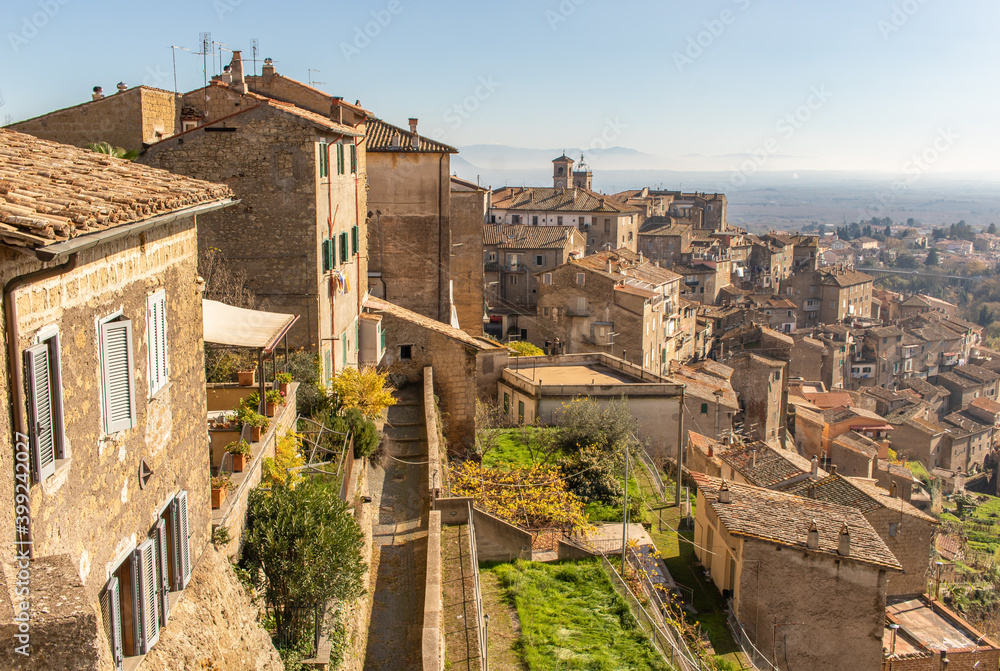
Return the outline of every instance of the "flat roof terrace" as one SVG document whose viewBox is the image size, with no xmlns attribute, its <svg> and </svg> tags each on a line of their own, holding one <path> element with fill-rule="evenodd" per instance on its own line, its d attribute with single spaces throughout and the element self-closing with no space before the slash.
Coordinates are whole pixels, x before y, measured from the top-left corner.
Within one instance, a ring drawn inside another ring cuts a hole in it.
<svg viewBox="0 0 1000 671">
<path fill-rule="evenodd" d="M 939 652 L 943 651 L 950 652 L 986 650 L 996 650 L 994 643 L 963 620 L 957 615 L 926 597 L 921 597 L 889 604 L 886 609 L 889 622 L 899 625 L 900 629 L 895 641 L 895 657 L 928 651 Z M 886 626 L 883 647 L 886 654 L 892 654 L 893 642 L 891 629 Z"/>
<path fill-rule="evenodd" d="M 604 385 L 613 384 L 627 384 L 639 382 L 633 377 L 598 364 L 584 365 L 547 365 L 543 364 L 532 368 L 517 369 L 516 373 L 535 382 L 543 381 L 547 384 L 560 385 L 571 385 L 594 384 Z"/>
</svg>

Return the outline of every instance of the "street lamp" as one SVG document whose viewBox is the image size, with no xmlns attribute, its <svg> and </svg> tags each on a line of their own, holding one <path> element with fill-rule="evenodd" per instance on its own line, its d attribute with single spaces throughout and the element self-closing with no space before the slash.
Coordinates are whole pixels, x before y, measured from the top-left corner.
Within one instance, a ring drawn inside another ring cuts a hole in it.
<svg viewBox="0 0 1000 671">
<path fill-rule="evenodd" d="M 484 625 L 484 636 L 485 666 L 484 665 L 485 671 L 489 671 L 488 644 L 488 630 L 490 618 L 490 615 L 487 613 L 483 615 Z"/>
</svg>

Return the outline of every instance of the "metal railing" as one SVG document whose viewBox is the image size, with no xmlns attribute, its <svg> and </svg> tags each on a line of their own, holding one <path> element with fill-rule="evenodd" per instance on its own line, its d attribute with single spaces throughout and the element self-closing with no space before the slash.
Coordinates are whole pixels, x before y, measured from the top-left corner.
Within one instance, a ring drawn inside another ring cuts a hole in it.
<svg viewBox="0 0 1000 671">
<path fill-rule="evenodd" d="M 649 474 L 652 483 L 659 494 L 661 503 L 666 501 L 666 487 L 659 473 L 659 470 L 649 456 L 644 447 L 639 452 L 640 458 L 645 468 Z"/>
<path fill-rule="evenodd" d="M 734 613 L 730 610 L 727 618 L 727 622 L 737 644 L 743 652 L 745 658 L 752 666 L 760 671 L 779 671 L 762 652 L 757 649 L 750 639 Z"/>
<path fill-rule="evenodd" d="M 468 530 L 474 581 L 474 594 L 476 609 L 480 664 L 481 671 L 487 671 L 487 650 L 488 646 L 486 625 L 484 619 L 482 594 L 481 589 L 478 557 L 474 519 L 474 507 L 470 501 L 468 505 Z"/>
</svg>

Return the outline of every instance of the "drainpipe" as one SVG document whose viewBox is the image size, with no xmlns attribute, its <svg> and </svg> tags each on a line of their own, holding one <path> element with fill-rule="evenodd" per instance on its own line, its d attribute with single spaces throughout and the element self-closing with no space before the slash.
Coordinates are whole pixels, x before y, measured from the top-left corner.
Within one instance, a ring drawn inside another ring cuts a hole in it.
<svg viewBox="0 0 1000 671">
<path fill-rule="evenodd" d="M 25 402 L 22 373 L 22 362 L 19 352 L 20 338 L 15 291 L 29 284 L 67 273 L 76 268 L 78 260 L 78 253 L 72 253 L 65 263 L 27 273 L 13 278 L 6 283 L 3 292 L 7 345 L 7 359 L 8 383 L 12 397 L 12 426 L 14 430 L 15 458 L 15 482 L 17 482 L 17 464 L 23 463 L 30 464 L 30 453 L 25 414 Z M 17 524 L 17 545 L 19 549 L 26 545 L 29 559 L 34 557 L 30 510 L 28 515 L 15 517 L 27 517 L 27 524 Z M 23 487 L 26 493 L 30 486 L 15 484 L 15 493 Z"/>
</svg>

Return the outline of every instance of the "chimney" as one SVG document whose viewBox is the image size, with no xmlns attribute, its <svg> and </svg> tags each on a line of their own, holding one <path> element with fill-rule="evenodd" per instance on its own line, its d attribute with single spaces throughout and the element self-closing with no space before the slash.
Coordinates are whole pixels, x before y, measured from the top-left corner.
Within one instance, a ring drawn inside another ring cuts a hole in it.
<svg viewBox="0 0 1000 671">
<path fill-rule="evenodd" d="M 897 484 L 894 480 L 890 485 L 890 495 L 892 498 L 896 498 L 898 496 L 897 491 Z"/>
<path fill-rule="evenodd" d="M 837 553 L 842 556 L 850 556 L 850 533 L 846 521 L 842 526 L 840 532 L 838 548 Z"/>
<path fill-rule="evenodd" d="M 723 479 L 718 492 L 718 502 L 724 504 L 730 503 L 730 491 L 727 483 L 725 479 Z"/>
<path fill-rule="evenodd" d="M 418 118 L 409 118 L 409 125 L 411 136 L 411 143 L 412 149 L 416 150 L 420 150 L 420 138 L 417 132 Z"/>
<path fill-rule="evenodd" d="M 272 58 L 265 58 L 262 68 L 262 77 L 263 83 L 266 87 L 271 84 L 273 76 L 275 75 L 275 71 Z"/>
<path fill-rule="evenodd" d="M 232 53 L 232 58 L 229 69 L 231 73 L 231 83 L 229 83 L 230 88 L 237 92 L 242 94 L 247 92 L 247 86 L 245 81 L 241 55 L 241 50 L 234 50 Z"/>
<path fill-rule="evenodd" d="M 814 455 L 811 460 L 811 477 L 818 477 L 818 458 Z"/>
<path fill-rule="evenodd" d="M 818 549 L 819 536 L 817 526 L 814 519 L 810 524 L 807 536 L 807 548 L 812 549 Z"/>
<path fill-rule="evenodd" d="M 612 262 L 609 256 L 606 260 L 606 264 L 605 271 L 608 273 L 612 273 Z"/>
<path fill-rule="evenodd" d="M 837 465 L 835 464 L 830 465 L 830 466 L 828 470 L 831 475 L 836 474 L 837 472 Z"/>
<path fill-rule="evenodd" d="M 104 98 L 103 88 L 100 86 L 96 86 L 93 88 L 92 99 L 97 100 Z"/>
<path fill-rule="evenodd" d="M 117 85 L 117 92 L 120 93 L 124 92 L 128 89 L 127 85 L 123 82 L 119 82 Z"/>
<path fill-rule="evenodd" d="M 331 104 L 330 120 L 339 123 L 343 124 L 343 108 L 341 104 L 343 98 L 335 95 Z"/>
<path fill-rule="evenodd" d="M 226 84 L 231 84 L 232 80 L 232 65 L 226 65 L 223 70 L 222 74 L 218 76 L 218 80 Z"/>
</svg>

